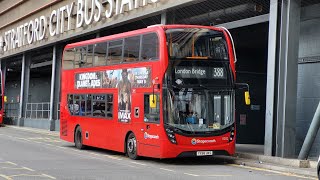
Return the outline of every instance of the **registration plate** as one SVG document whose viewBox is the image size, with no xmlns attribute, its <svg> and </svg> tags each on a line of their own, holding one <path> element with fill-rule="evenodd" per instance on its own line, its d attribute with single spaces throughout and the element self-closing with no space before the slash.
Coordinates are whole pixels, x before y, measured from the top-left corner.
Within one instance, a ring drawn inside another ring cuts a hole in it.
<svg viewBox="0 0 320 180">
<path fill-rule="evenodd" d="M 213 155 L 213 151 L 197 151 L 196 155 L 199 156 L 206 156 Z"/>
</svg>

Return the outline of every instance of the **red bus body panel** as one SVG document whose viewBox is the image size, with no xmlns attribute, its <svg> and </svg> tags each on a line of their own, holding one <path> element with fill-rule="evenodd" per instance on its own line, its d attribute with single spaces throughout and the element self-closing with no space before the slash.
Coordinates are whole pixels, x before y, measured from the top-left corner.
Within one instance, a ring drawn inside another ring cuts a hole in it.
<svg viewBox="0 0 320 180">
<path fill-rule="evenodd" d="M 152 74 L 151 76 L 152 80 L 157 79 L 156 83 L 160 83 L 160 89 L 155 89 L 154 93 L 160 94 L 160 107 L 163 107 L 162 100 L 162 83 L 164 78 L 164 74 L 168 65 L 168 56 L 165 33 L 165 29 L 170 28 L 202 28 L 211 29 L 224 32 L 223 29 L 213 27 L 186 25 L 169 25 L 167 26 L 156 26 L 143 29 L 90 40 L 67 45 L 65 49 L 117 39 L 150 32 L 157 32 L 159 39 L 159 48 L 160 52 L 158 61 L 140 62 L 129 64 L 124 64 L 75 69 L 69 70 L 62 70 L 60 117 L 60 138 L 69 142 L 74 142 L 74 135 L 76 127 L 80 124 L 83 134 L 86 132 L 89 134 L 89 138 L 83 138 L 83 144 L 86 145 L 121 152 L 125 152 L 125 142 L 127 137 L 130 132 L 134 133 L 137 139 L 137 151 L 139 156 L 159 158 L 173 158 L 178 156 L 184 152 L 209 150 L 214 151 L 218 151 L 222 150 L 233 156 L 235 152 L 235 140 L 229 141 L 230 132 L 219 136 L 203 137 L 187 137 L 176 134 L 177 144 L 172 144 L 167 137 L 163 123 L 163 111 L 160 110 L 160 123 L 148 123 L 144 122 L 143 113 L 137 119 L 131 113 L 131 121 L 127 123 L 118 122 L 118 114 L 116 113 L 118 108 L 118 88 L 80 89 L 76 89 L 74 84 L 75 82 L 75 74 L 83 72 L 93 72 L 107 70 L 115 70 L 127 68 L 150 67 Z M 85 94 L 88 93 L 106 94 L 110 93 L 113 94 L 113 119 L 108 119 L 87 117 L 73 116 L 72 117 L 68 109 L 67 98 L 67 94 Z M 133 107 L 139 107 L 141 112 L 144 112 L 144 94 L 153 92 L 153 87 L 148 88 L 132 88 L 132 107 L 131 112 L 133 112 Z M 230 57 L 230 63 L 235 79 L 235 71 L 233 51 L 230 39 L 226 35 Z M 159 138 L 146 138 L 146 133 L 149 135 L 157 135 Z M 199 143 L 192 145 L 192 139 L 199 139 Z M 201 143 L 201 140 L 210 140 L 209 143 Z"/>
</svg>

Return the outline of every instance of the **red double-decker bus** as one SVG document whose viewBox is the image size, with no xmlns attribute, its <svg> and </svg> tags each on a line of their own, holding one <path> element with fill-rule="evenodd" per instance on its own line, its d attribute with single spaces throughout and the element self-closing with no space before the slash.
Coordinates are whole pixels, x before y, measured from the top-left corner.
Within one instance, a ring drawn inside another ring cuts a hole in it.
<svg viewBox="0 0 320 180">
<path fill-rule="evenodd" d="M 66 45 L 64 50 L 62 68 L 60 132 L 61 139 L 74 143 L 77 148 L 81 149 L 85 146 L 92 146 L 126 153 L 130 158 L 135 159 L 141 156 L 160 158 L 168 158 L 190 156 L 199 156 L 223 154 L 231 155 L 235 153 L 235 90 L 238 86 L 235 82 L 235 52 L 231 36 L 226 29 L 212 27 L 189 25 L 157 25 L 143 29 Z"/>
</svg>

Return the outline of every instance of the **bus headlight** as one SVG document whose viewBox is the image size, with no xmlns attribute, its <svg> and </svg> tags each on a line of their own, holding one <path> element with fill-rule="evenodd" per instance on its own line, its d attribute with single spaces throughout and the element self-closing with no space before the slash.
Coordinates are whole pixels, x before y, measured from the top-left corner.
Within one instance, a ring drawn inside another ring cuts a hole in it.
<svg viewBox="0 0 320 180">
<path fill-rule="evenodd" d="M 234 139 L 234 134 L 235 136 L 234 129 L 235 131 L 234 125 L 231 129 L 230 133 L 229 142 L 233 141 Z"/>
<path fill-rule="evenodd" d="M 177 144 L 176 138 L 173 130 L 167 127 L 165 130 L 166 130 L 166 133 L 168 138 L 171 143 L 176 144 Z"/>
</svg>

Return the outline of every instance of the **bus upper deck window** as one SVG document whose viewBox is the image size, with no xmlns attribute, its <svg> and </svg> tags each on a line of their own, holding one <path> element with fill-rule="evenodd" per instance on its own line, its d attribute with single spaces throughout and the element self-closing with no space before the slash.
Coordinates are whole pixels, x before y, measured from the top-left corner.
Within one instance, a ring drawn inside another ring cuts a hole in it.
<svg viewBox="0 0 320 180">
<path fill-rule="evenodd" d="M 142 44 L 142 56 L 141 54 L 142 61 L 154 60 L 159 59 L 159 44 L 158 37 L 156 33 L 153 33 L 149 34 L 143 35 Z"/>
<path fill-rule="evenodd" d="M 140 36 L 135 36 L 133 37 L 125 38 L 124 55 L 124 62 L 131 62 L 138 61 L 139 59 L 140 41 Z"/>
<path fill-rule="evenodd" d="M 119 40 L 109 42 L 108 49 L 107 63 L 110 64 L 118 64 L 122 62 L 123 54 L 123 39 Z"/>
<path fill-rule="evenodd" d="M 105 43 L 101 43 L 95 44 L 94 51 L 94 61 L 93 59 L 94 66 L 102 66 L 106 65 L 106 58 L 105 60 L 106 56 L 107 44 L 105 41 Z"/>
</svg>

